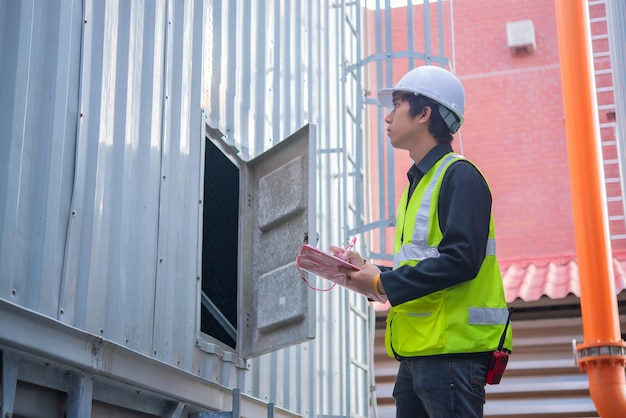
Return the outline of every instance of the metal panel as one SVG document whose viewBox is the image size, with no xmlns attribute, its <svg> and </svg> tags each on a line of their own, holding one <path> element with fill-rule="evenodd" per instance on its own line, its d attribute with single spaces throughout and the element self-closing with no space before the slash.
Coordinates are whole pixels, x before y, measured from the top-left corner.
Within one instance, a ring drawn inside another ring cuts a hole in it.
<svg viewBox="0 0 626 418">
<path fill-rule="evenodd" d="M 144 31 L 142 27 L 165 28 L 165 2 L 121 3 L 85 2 L 83 27 L 83 53 L 80 78 L 82 82 L 79 94 L 80 117 L 78 124 L 75 176 L 61 295 L 59 320 L 124 344 L 145 354 L 152 353 L 152 339 L 156 266 L 158 206 L 160 187 L 162 121 L 164 40 L 163 31 Z M 138 54 L 135 49 L 155 53 Z M 136 240 L 139 236 L 143 245 Z"/>
<path fill-rule="evenodd" d="M 60 0 L 40 2 L 26 0 L 0 3 L 0 174 L 8 181 L 0 182 L 0 297 L 105 340 L 113 347 L 128 349 L 207 380 L 242 389 L 248 395 L 309 416 L 358 414 L 348 401 L 369 389 L 366 381 L 349 376 L 350 367 L 363 361 L 357 348 L 367 345 L 362 329 L 366 302 L 340 289 L 317 295 L 316 340 L 262 356 L 247 363 L 217 346 L 195 347 L 200 301 L 198 289 L 202 142 L 201 93 L 212 125 L 220 128 L 225 141 L 237 146 L 244 161 L 261 154 L 309 122 L 319 127 L 317 139 L 318 229 L 310 239 L 321 248 L 347 240 L 344 218 L 346 201 L 335 199 L 346 191 L 345 144 L 354 144 L 353 130 L 344 130 L 345 110 L 339 102 L 344 58 L 338 47 L 343 16 L 333 1 L 297 2 L 286 0 L 251 1 L 171 0 L 148 1 Z M 158 371 L 145 366 L 145 381 L 158 377 Z M 53 347 L 46 347 L 39 354 L 54 355 Z M 361 87 L 352 80 L 350 87 L 356 94 Z M 352 364 L 350 357 L 359 354 L 359 360 Z"/>
<path fill-rule="evenodd" d="M 80 97 L 81 116 L 78 129 L 76 174 L 61 296 L 60 320 L 121 343 L 139 351 L 190 369 L 192 347 L 188 344 L 195 336 L 195 288 L 199 181 L 201 116 L 198 104 L 201 96 L 189 86 L 200 84 L 201 2 L 86 2 L 83 43 L 85 54 L 81 69 L 82 89 Z M 181 326 L 174 326 L 173 318 L 179 318 Z M 192 239 L 180 241 L 181 234 Z M 197 203 L 183 205 L 178 202 Z"/>
<path fill-rule="evenodd" d="M 308 113 L 313 65 L 311 59 L 311 40 L 315 35 L 307 9 L 321 6 L 286 0 L 278 0 L 254 2 L 240 0 L 231 2 L 207 1 L 205 35 L 210 47 L 204 63 L 206 81 L 202 107 L 208 108 L 208 123 L 223 133 L 226 142 L 240 149 L 242 157 L 247 160 L 261 153 L 290 135 L 310 120 Z"/>
<path fill-rule="evenodd" d="M 244 178 L 242 210 L 244 226 L 242 231 L 243 245 L 240 284 L 241 294 L 238 327 L 240 336 L 238 349 L 243 358 L 253 357 L 313 338 L 315 329 L 315 295 L 300 282 L 295 264 L 296 257 L 301 246 L 315 230 L 315 214 L 309 209 L 315 206 L 315 126 L 307 125 L 279 144 L 248 163 Z"/>
<path fill-rule="evenodd" d="M 193 360 L 194 348 L 190 342 L 194 341 L 199 327 L 197 320 L 200 304 L 196 284 L 200 269 L 198 252 L 201 185 L 204 132 L 200 103 L 201 95 L 202 19 L 203 0 L 187 1 L 168 1 L 167 19 L 165 77 L 163 132 L 158 242 L 158 258 L 156 282 L 153 355 L 166 362 L 190 371 L 194 370 Z"/>
<path fill-rule="evenodd" d="M 191 369 L 196 313 L 197 240 L 201 121 L 200 110 L 203 1 L 167 2 L 67 1 L 38 3 L 30 2 L 3 2 L 0 12 L 2 25 L 0 85 L 5 93 L 0 100 L 1 120 L 0 169 L 7 180 L 0 187 L 0 266 L 0 297 L 163 360 Z"/>
<path fill-rule="evenodd" d="M 79 111 L 77 100 L 79 84 L 78 64 L 80 53 L 82 10 L 81 0 L 39 3 L 35 7 L 35 1 L 3 2 L 0 8 L 0 91 L 0 174 L 4 180 L 0 184 L 0 297 L 54 317 L 59 314 L 58 296 L 62 275 L 67 225 L 70 218 L 70 201 L 74 171 L 75 138 Z"/>
<path fill-rule="evenodd" d="M 351 86 L 350 95 L 359 96 L 361 89 L 353 76 L 348 82 L 344 77 L 345 59 L 360 49 L 352 42 L 344 54 L 342 43 L 349 40 L 341 35 L 347 13 L 356 25 L 361 5 L 352 2 L 321 0 L 313 2 L 297 2 L 286 0 L 273 0 L 260 2 L 240 1 L 224 2 L 208 1 L 206 12 L 205 37 L 210 48 L 205 56 L 205 89 L 203 93 L 203 106 L 207 108 L 208 124 L 220 131 L 224 142 L 239 150 L 240 157 L 247 161 L 260 154 L 307 123 L 318 126 L 316 182 L 318 186 L 317 231 L 310 236 L 311 243 L 321 248 L 346 241 L 354 228 L 351 222 L 346 222 L 347 205 L 346 192 L 353 193 L 352 179 L 353 169 L 346 167 L 346 159 L 353 158 L 358 138 L 355 134 L 352 122 L 346 126 L 347 111 L 342 102 L 344 87 Z M 329 292 L 317 294 L 317 328 L 315 341 L 250 360 L 250 374 L 246 375 L 245 391 L 310 416 L 326 415 L 357 416 L 367 413 L 351 404 L 348 399 L 362 399 L 361 393 L 368 393 L 369 383 L 352 378 L 347 370 L 360 368 L 367 358 L 361 357 L 353 364 L 350 356 L 368 343 L 361 331 L 356 334 L 359 339 L 350 340 L 350 330 L 363 329 L 368 306 L 360 297 L 358 306 L 350 307 L 352 301 L 345 290 L 337 288 Z M 361 110 L 351 97 L 349 108 L 356 114 Z M 327 285 L 321 282 L 312 284 L 322 287 Z M 352 194 L 351 202 L 357 201 Z"/>
</svg>

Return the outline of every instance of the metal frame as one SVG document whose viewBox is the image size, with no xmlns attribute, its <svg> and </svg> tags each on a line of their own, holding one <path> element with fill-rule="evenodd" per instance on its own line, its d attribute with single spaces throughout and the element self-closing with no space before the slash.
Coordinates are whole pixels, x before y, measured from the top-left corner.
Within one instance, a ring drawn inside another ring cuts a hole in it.
<svg viewBox="0 0 626 418">
<path fill-rule="evenodd" d="M 9 416 L 13 413 L 16 388 L 19 380 L 68 393 L 68 418 L 91 416 L 92 399 L 107 403 L 114 401 L 116 405 L 140 412 L 160 415 L 166 409 L 165 417 L 179 417 L 182 412 L 197 413 L 223 410 L 227 405 L 238 406 L 240 413 L 245 416 L 263 416 L 268 413 L 267 403 L 203 378 L 121 346 L 105 339 L 68 326 L 48 317 L 22 308 L 0 298 L 0 315 L 7 327 L 0 327 L 0 349 L 2 353 L 2 393 L 3 397 L 2 416 Z M 274 406 L 271 416 L 289 418 L 300 417 L 296 414 Z"/>
</svg>

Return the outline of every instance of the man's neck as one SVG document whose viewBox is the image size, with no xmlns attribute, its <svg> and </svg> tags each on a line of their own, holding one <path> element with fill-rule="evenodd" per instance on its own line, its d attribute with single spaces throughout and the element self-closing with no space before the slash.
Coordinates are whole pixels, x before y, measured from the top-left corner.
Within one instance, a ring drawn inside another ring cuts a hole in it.
<svg viewBox="0 0 626 418">
<path fill-rule="evenodd" d="M 416 142 L 415 147 L 410 150 L 410 157 L 415 163 L 419 163 L 428 153 L 431 150 L 438 145 L 437 141 L 432 135 L 428 135 L 423 138 L 421 138 Z"/>
</svg>

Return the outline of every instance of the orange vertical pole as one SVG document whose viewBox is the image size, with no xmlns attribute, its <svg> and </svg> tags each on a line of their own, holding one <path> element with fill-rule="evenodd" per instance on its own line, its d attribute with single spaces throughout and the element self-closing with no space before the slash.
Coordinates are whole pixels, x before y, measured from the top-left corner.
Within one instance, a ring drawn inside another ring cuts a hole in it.
<svg viewBox="0 0 626 418">
<path fill-rule="evenodd" d="M 587 0 L 555 0 L 565 119 L 576 245 L 579 269 L 581 307 L 585 342 L 578 345 L 578 364 L 588 375 L 591 396 L 600 415 L 605 418 L 626 418 L 626 385 L 624 372 L 626 345 L 621 338 L 612 265 L 601 154 L 599 128 L 591 47 Z"/>
</svg>

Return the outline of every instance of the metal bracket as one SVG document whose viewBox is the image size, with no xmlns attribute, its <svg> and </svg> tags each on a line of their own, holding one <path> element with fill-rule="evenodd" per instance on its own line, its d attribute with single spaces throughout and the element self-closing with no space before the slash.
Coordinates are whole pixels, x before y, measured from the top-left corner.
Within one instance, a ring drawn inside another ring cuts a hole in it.
<svg viewBox="0 0 626 418">
<path fill-rule="evenodd" d="M 584 370 L 588 367 L 598 363 L 620 363 L 623 367 L 626 363 L 626 342 L 624 341 L 615 342 L 609 341 L 608 342 L 600 341 L 593 343 L 584 343 L 576 345 L 575 358 L 577 363 L 581 370 Z"/>
</svg>

